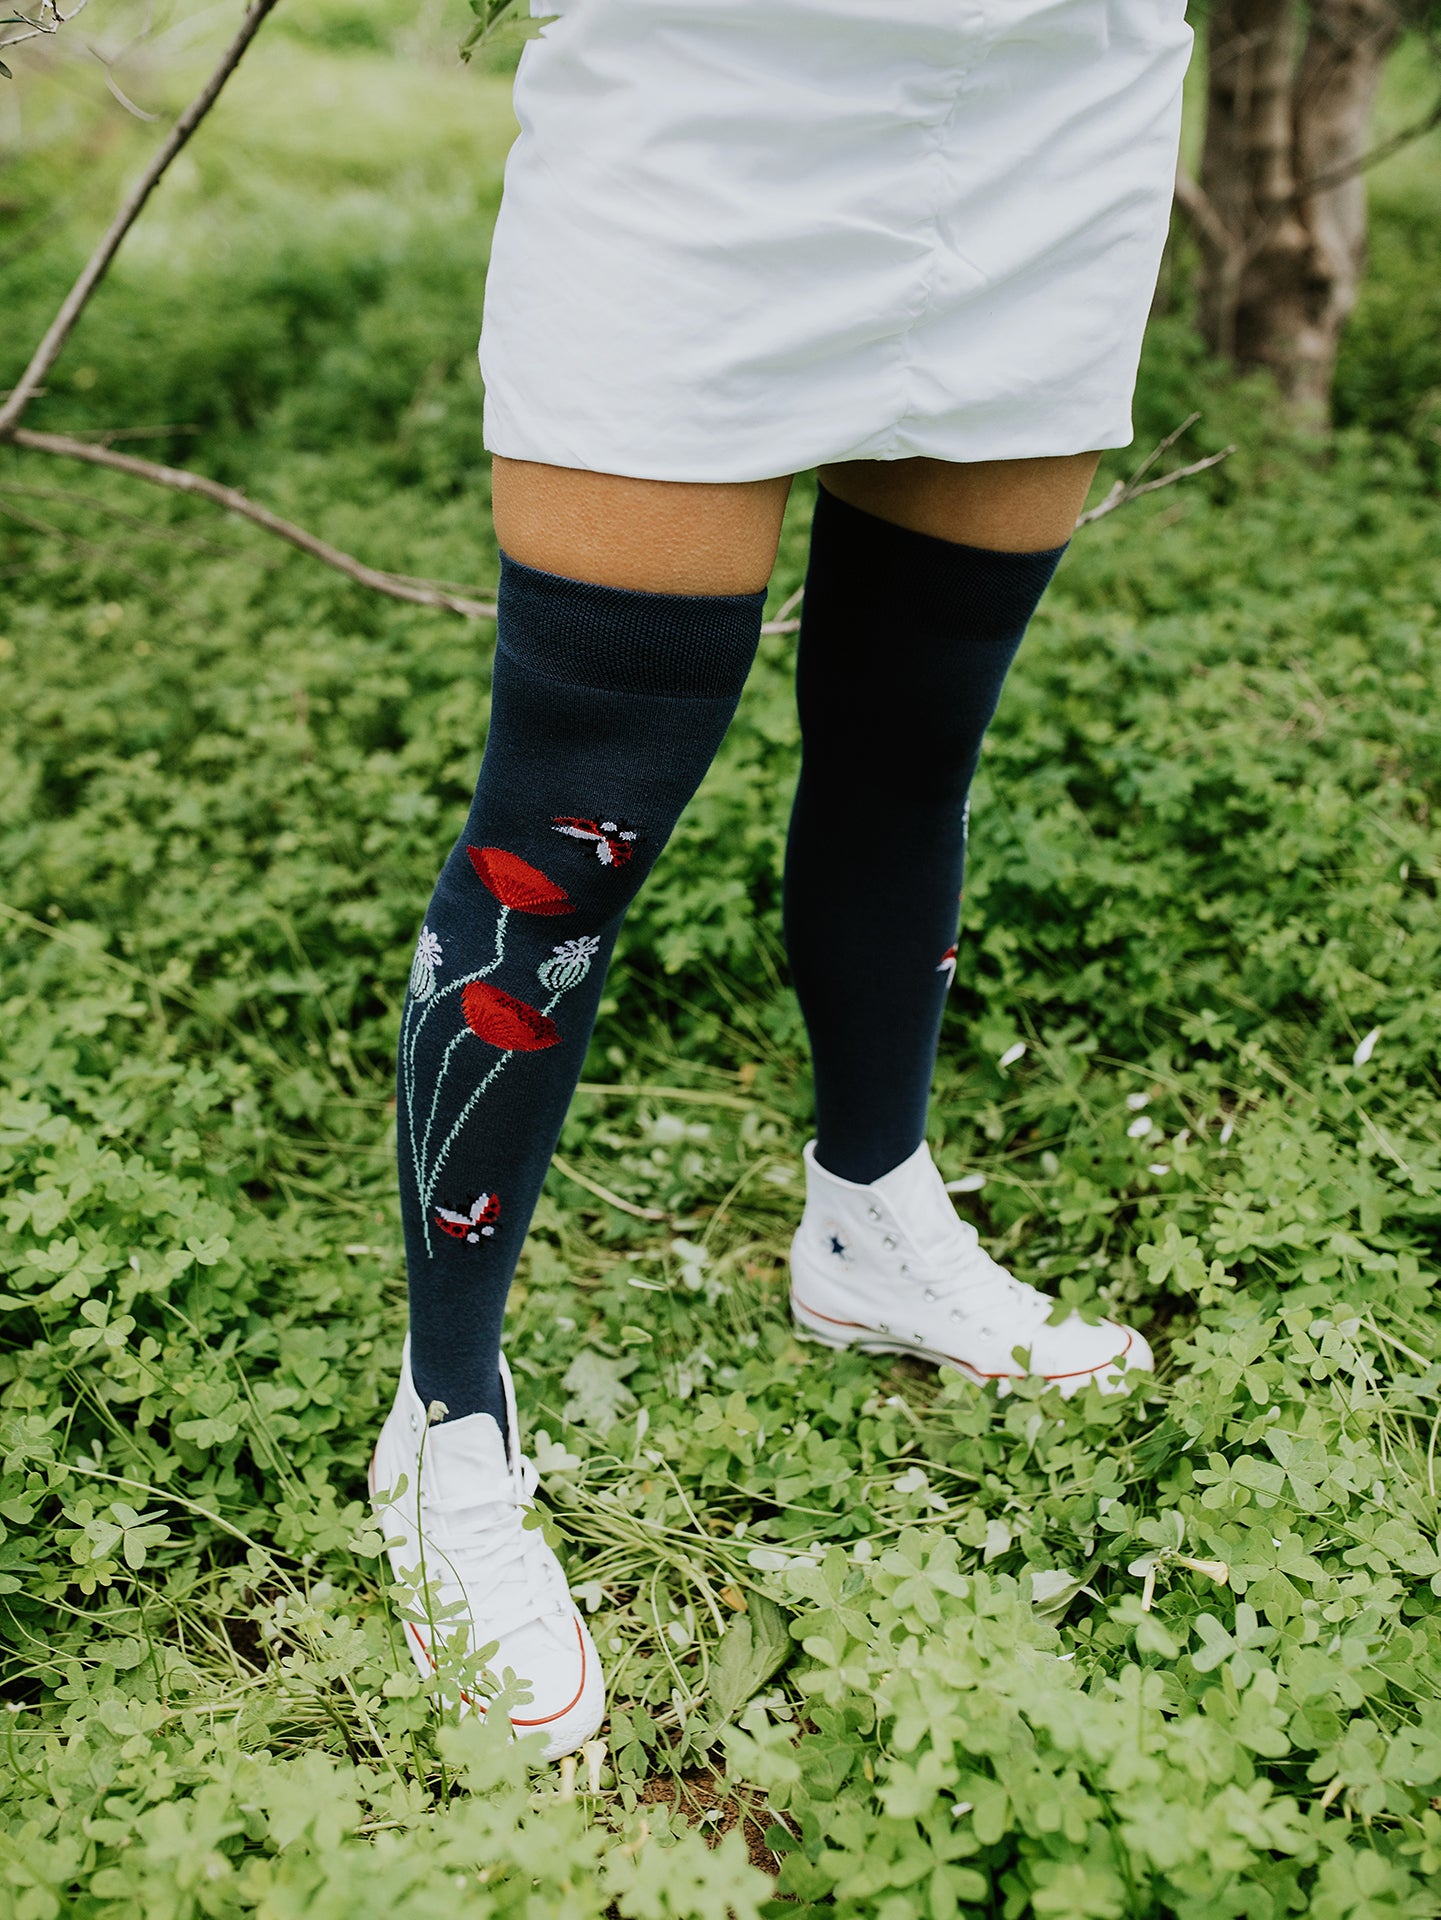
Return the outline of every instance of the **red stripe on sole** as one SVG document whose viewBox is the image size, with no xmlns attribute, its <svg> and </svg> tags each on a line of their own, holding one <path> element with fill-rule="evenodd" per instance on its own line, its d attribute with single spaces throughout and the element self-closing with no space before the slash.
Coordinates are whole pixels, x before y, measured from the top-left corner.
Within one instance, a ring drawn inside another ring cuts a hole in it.
<svg viewBox="0 0 1441 1920">
<path fill-rule="evenodd" d="M 873 1335 L 880 1333 L 879 1328 L 826 1315 L 806 1304 L 792 1289 L 791 1306 L 830 1326 Z M 1095 1366 L 1062 1373 L 1044 1374 L 1041 1378 L 1053 1383 L 1075 1378 L 1090 1377 L 1113 1365 L 1130 1351 L 1133 1341 L 1131 1330 L 1126 1330 L 1126 1343 L 1119 1353 Z M 986 1373 L 958 1356 L 946 1354 L 946 1358 L 979 1380 L 1026 1379 L 1027 1374 L 1007 1372 Z M 915 1350 L 904 1346 L 895 1349 L 902 1352 Z"/>
<path fill-rule="evenodd" d="M 581 1680 L 574 1696 L 566 1705 L 550 1714 L 528 1719 L 511 1716 L 511 1725 L 517 1728 L 529 1728 L 545 1726 L 561 1718 L 575 1708 L 584 1693 L 587 1676 L 587 1658 L 584 1635 L 579 1619 L 573 1620 L 581 1658 Z M 407 1626 L 432 1671 L 436 1670 L 432 1654 L 418 1627 L 411 1621 Z M 475 1711 L 484 1716 L 486 1709 L 485 1704 L 474 1700 L 462 1690 L 461 1698 Z"/>
</svg>

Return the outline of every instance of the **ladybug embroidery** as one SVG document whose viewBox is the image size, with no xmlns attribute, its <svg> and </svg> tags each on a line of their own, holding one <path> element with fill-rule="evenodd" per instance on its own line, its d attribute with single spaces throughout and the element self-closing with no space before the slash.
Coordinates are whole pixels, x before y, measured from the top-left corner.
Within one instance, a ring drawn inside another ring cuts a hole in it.
<svg viewBox="0 0 1441 1920">
<path fill-rule="evenodd" d="M 435 1224 L 447 1234 L 471 1244 L 478 1244 L 481 1238 L 492 1236 L 501 1210 L 498 1196 L 482 1192 L 473 1203 L 467 1213 L 462 1214 L 437 1206 L 435 1210 Z"/>
<path fill-rule="evenodd" d="M 552 829 L 566 837 L 593 844 L 600 864 L 609 867 L 620 867 L 628 862 L 639 835 L 623 821 L 610 819 L 596 820 L 572 816 L 556 816 L 552 822 Z"/>
</svg>

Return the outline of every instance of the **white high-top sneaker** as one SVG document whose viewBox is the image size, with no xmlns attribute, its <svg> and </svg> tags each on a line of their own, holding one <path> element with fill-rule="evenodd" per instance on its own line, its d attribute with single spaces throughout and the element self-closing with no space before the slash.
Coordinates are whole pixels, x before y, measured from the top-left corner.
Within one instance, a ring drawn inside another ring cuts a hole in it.
<svg viewBox="0 0 1441 1920">
<path fill-rule="evenodd" d="M 491 1415 L 479 1413 L 430 1427 L 411 1378 L 408 1338 L 395 1402 L 380 1435 L 369 1470 L 373 1506 L 387 1539 L 394 1578 L 418 1595 L 406 1611 L 406 1640 L 424 1678 L 433 1674 L 430 1623 L 419 1591 L 430 1584 L 435 1631 L 447 1644 L 462 1626 L 468 1652 L 499 1642 L 487 1668 L 499 1681 L 509 1669 L 529 1686 L 531 1700 L 511 1714 L 516 1734 L 545 1733 L 547 1760 L 571 1752 L 594 1735 L 605 1711 L 604 1680 L 596 1649 L 569 1593 L 564 1571 L 539 1530 L 523 1526 L 538 1479 L 535 1467 L 519 1450 L 519 1426 L 511 1377 L 503 1357 L 500 1364 L 509 1428 L 508 1447 Z M 485 1703 L 464 1694 L 465 1704 L 484 1714 Z"/>
<path fill-rule="evenodd" d="M 905 1353 L 960 1370 L 979 1382 L 997 1380 L 1005 1393 L 1013 1380 L 1039 1374 L 1069 1397 L 1094 1380 L 1105 1392 L 1120 1390 L 1125 1374 L 1154 1366 L 1150 1347 L 1138 1332 L 1108 1320 L 1092 1326 L 1073 1313 L 1057 1327 L 1046 1324 L 1055 1302 L 1012 1276 L 981 1249 L 975 1227 L 959 1219 L 924 1142 L 911 1157 L 870 1187 L 833 1176 L 817 1163 L 812 1142 L 806 1146 L 807 1200 L 791 1249 L 792 1308 L 798 1326 L 831 1347 Z M 1029 1364 L 1019 1365 L 1012 1355 L 1025 1349 Z"/>
</svg>

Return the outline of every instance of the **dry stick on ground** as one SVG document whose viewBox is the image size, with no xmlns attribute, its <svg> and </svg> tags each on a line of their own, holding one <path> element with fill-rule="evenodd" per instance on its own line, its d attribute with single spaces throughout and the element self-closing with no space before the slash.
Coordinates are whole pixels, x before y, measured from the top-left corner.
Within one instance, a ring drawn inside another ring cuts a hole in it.
<svg viewBox="0 0 1441 1920">
<path fill-rule="evenodd" d="M 25 371 L 0 408 L 0 443 L 109 468 L 175 491 L 201 496 L 257 525 L 372 590 L 409 603 L 440 608 L 474 618 L 494 618 L 495 606 L 431 583 L 372 568 L 230 488 L 194 473 L 127 455 L 70 436 L 32 431 L 20 426 L 21 417 L 42 386 L 125 237 L 158 183 L 213 105 L 278 0 L 252 0 L 241 27 L 201 91 L 182 114 L 122 206 L 63 301 Z"/>
</svg>

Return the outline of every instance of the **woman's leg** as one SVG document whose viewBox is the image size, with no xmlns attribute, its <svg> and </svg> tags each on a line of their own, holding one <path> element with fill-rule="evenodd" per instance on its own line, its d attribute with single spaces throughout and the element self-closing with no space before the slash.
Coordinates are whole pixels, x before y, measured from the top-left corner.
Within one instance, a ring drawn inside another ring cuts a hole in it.
<svg viewBox="0 0 1441 1920">
<path fill-rule="evenodd" d="M 807 1151 L 807 1205 L 792 1247 L 792 1305 L 800 1324 L 829 1345 L 916 1353 L 988 1380 L 1037 1374 L 1069 1394 L 1094 1381 L 1106 1392 L 1153 1363 L 1145 1340 L 1128 1327 L 1071 1316 L 1051 1325 L 1052 1301 L 996 1266 L 956 1214 L 925 1144 L 926 1113 L 945 993 L 952 979 L 970 783 L 1006 671 L 1067 539 L 1096 463 L 1089 457 L 952 469 L 928 462 L 846 466 L 824 476 L 813 534 L 799 654 L 803 760 L 786 861 L 786 929 L 792 967 L 812 1043 L 818 1139 Z"/>
<path fill-rule="evenodd" d="M 1082 457 L 955 466 L 928 460 L 849 463 L 823 472 L 804 604 L 798 668 L 804 763 L 792 821 L 786 869 L 786 932 L 792 968 L 810 1034 L 816 1079 L 818 1161 L 829 1173 L 869 1184 L 906 1160 L 922 1139 L 944 997 L 952 976 L 969 786 L 1007 668 L 1073 525 L 1099 456 Z"/>
<path fill-rule="evenodd" d="M 412 1379 L 423 1403 L 443 1402 L 452 1420 L 483 1410 L 505 1424 L 497 1361 L 505 1296 L 586 1049 L 610 952 L 624 914 L 721 743 L 753 655 L 788 482 L 751 487 L 666 485 L 497 460 L 494 513 L 504 557 L 489 736 L 473 805 L 427 911 L 402 1022 L 398 1083 L 400 1181 L 410 1291 Z"/>
<path fill-rule="evenodd" d="M 410 1354 L 372 1460 L 371 1487 L 404 1603 L 406 1637 L 422 1675 L 489 1647 L 490 1672 L 519 1676 L 530 1697 L 511 1714 L 517 1732 L 543 1734 L 546 1758 L 572 1751 L 594 1733 L 605 1711 L 601 1662 L 543 1533 L 525 1525 L 534 1483 L 523 1459 L 500 1344 L 506 1292 L 587 1047 L 613 942 L 624 914 L 722 740 L 754 653 L 787 487 L 669 487 L 497 461 L 496 517 L 503 553 L 489 732 L 478 784 L 464 830 L 441 874 L 419 938 L 400 1030 L 398 1077 L 399 1174 L 410 1299 Z"/>
<path fill-rule="evenodd" d="M 884 521 L 943 541 L 1006 552 L 1036 552 L 1064 546 L 1070 536 L 1101 457 L 1093 452 L 1070 456 L 957 464 L 928 459 L 847 462 L 824 469 L 822 482 L 835 497 Z"/>
<path fill-rule="evenodd" d="M 538 570 L 618 588 L 661 594 L 712 595 L 743 594 L 765 588 L 773 566 L 791 480 L 787 477 L 741 485 L 671 483 L 495 458 L 493 462 L 493 515 L 499 546 L 513 559 Z"/>
</svg>

